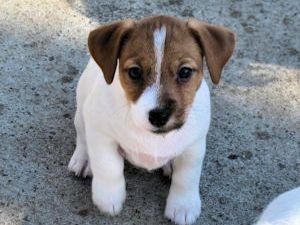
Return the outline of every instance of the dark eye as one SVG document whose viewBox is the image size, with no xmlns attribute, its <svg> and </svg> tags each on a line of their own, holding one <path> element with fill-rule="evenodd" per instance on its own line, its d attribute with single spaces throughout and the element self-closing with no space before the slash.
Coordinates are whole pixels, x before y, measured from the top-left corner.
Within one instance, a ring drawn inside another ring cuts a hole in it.
<svg viewBox="0 0 300 225">
<path fill-rule="evenodd" d="M 184 82 L 188 81 L 192 75 L 194 71 L 193 70 L 192 68 L 187 67 L 183 67 L 179 70 L 178 75 L 178 77 L 179 81 Z"/>
<path fill-rule="evenodd" d="M 129 69 L 128 72 L 129 77 L 133 80 L 138 80 L 142 78 L 142 70 L 138 67 L 133 67 Z"/>
</svg>

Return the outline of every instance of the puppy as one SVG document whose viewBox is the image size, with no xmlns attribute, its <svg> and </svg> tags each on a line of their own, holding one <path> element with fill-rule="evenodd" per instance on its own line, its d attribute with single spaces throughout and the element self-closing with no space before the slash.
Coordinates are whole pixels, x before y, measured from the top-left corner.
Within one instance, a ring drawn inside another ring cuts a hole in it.
<svg viewBox="0 0 300 225">
<path fill-rule="evenodd" d="M 271 202 L 264 211 L 256 225 L 300 225 L 300 187 L 299 187 L 292 190 L 286 192 L 280 195 Z"/>
<path fill-rule="evenodd" d="M 160 16 L 142 19 L 138 21 L 126 20 L 102 26 L 90 33 L 88 40 L 88 46 L 92 57 L 81 77 L 77 89 L 77 109 L 75 117 L 75 125 L 77 133 L 77 146 L 69 164 L 69 169 L 77 175 L 93 175 L 92 186 L 92 198 L 94 203 L 101 211 L 113 216 L 120 212 L 126 195 L 124 173 L 124 158 L 139 167 L 151 170 L 165 166 L 165 173 L 170 173 L 172 168 L 172 182 L 167 200 L 165 211 L 165 216 L 178 224 L 189 224 L 194 223 L 201 211 L 201 204 L 199 192 L 199 183 L 202 165 L 206 147 L 206 135 L 208 131 L 210 120 L 210 98 L 208 86 L 203 78 L 203 58 L 205 58 L 213 83 L 219 82 L 222 69 L 232 54 L 235 43 L 235 36 L 231 31 L 223 27 L 212 25 L 192 19 L 186 21 L 168 16 Z"/>
</svg>

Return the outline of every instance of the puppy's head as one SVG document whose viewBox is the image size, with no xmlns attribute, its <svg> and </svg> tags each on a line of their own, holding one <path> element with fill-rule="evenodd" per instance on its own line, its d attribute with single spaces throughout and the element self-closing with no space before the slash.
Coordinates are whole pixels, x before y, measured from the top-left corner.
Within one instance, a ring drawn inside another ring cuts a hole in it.
<svg viewBox="0 0 300 225">
<path fill-rule="evenodd" d="M 213 83 L 217 84 L 220 79 L 222 69 L 232 54 L 235 43 L 234 34 L 226 28 L 212 25 L 192 19 L 185 21 L 171 17 L 163 16 L 147 18 L 139 21 L 127 20 L 103 26 L 91 32 L 89 36 L 88 44 L 91 55 L 102 70 L 107 84 L 112 84 L 119 60 L 119 78 L 129 104 L 132 118 L 138 126 L 156 133 L 164 133 L 181 127 L 186 120 L 196 92 L 200 85 L 203 77 L 203 58 L 205 58 Z"/>
</svg>

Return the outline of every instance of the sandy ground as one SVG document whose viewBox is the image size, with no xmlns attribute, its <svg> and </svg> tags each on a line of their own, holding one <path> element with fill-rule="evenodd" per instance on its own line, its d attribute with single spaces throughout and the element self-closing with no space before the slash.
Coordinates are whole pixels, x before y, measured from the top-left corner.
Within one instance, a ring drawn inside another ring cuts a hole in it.
<svg viewBox="0 0 300 225">
<path fill-rule="evenodd" d="M 203 206 L 201 216 L 197 223 L 203 225 L 250 225 L 260 213 L 264 206 L 276 195 L 300 184 L 300 152 L 299 148 L 300 108 L 300 5 L 298 0 L 258 1 L 215 0 L 211 1 L 157 0 L 104 1 L 88 0 L 30 0 L 0 0 L 0 148 L 0 225 L 32 224 L 36 225 L 61 224 L 137 224 L 171 224 L 162 216 L 170 182 L 158 171 L 150 173 L 126 165 L 126 175 L 128 196 L 123 211 L 119 216 L 112 218 L 102 215 L 91 202 L 90 180 L 76 178 L 68 172 L 66 167 L 75 146 L 75 132 L 73 124 L 75 105 L 75 89 L 77 81 L 89 58 L 86 45 L 87 33 L 98 24 L 128 17 L 135 18 L 157 14 L 167 14 L 186 18 L 191 16 L 214 23 L 226 25 L 236 32 L 238 36 L 237 47 L 233 58 L 224 71 L 221 84 L 215 88 L 211 85 L 212 99 L 212 123 L 208 138 L 207 151 L 201 183 L 201 190 Z"/>
</svg>

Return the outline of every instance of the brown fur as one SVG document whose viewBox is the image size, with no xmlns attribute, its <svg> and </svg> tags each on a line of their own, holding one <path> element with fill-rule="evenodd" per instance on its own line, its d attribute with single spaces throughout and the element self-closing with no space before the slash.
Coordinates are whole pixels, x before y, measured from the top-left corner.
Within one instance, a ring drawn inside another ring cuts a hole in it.
<svg viewBox="0 0 300 225">
<path fill-rule="evenodd" d="M 102 26 L 90 32 L 88 40 L 88 44 L 89 50 L 92 56 L 102 70 L 106 81 L 109 84 L 111 84 L 113 80 L 117 64 L 117 60 L 119 57 L 119 53 L 122 41 L 126 36 L 134 25 L 134 21 L 130 20 L 123 20 L 125 21 L 118 22 L 111 24 Z"/>
<path fill-rule="evenodd" d="M 234 34 L 229 30 L 223 27 L 215 26 L 192 19 L 185 21 L 171 17 L 162 16 L 148 18 L 138 21 L 124 21 L 101 27 L 91 32 L 89 39 L 89 48 L 92 55 L 101 68 L 104 74 L 107 83 L 110 84 L 113 80 L 118 57 L 120 61 L 119 67 L 120 79 L 121 84 L 124 89 L 129 102 L 136 102 L 147 86 L 151 86 L 156 80 L 155 64 L 156 62 L 154 49 L 153 36 L 154 31 L 162 26 L 166 26 L 166 38 L 161 70 L 161 92 L 159 98 L 160 106 L 164 106 L 170 100 L 174 102 L 175 109 L 173 113 L 176 123 L 174 127 L 184 123 L 186 111 L 192 104 L 195 94 L 201 83 L 203 76 L 203 57 L 205 57 L 212 80 L 216 85 L 219 82 L 222 69 L 232 54 L 235 42 Z M 194 74 L 188 82 L 184 83 L 178 82 L 177 77 L 179 70 L 182 65 L 187 65 L 195 70 Z M 143 79 L 139 81 L 132 81 L 128 75 L 128 69 L 133 66 L 139 66 L 143 71 Z"/>
<path fill-rule="evenodd" d="M 207 23 L 198 21 L 195 19 L 188 19 L 188 25 L 199 44 L 203 49 L 207 64 L 212 80 L 214 84 L 218 84 L 220 79 L 222 70 L 224 66 L 232 55 L 235 45 L 235 34 L 228 29 L 224 27 L 212 25 Z"/>
</svg>

